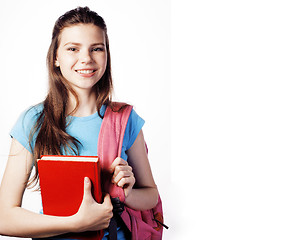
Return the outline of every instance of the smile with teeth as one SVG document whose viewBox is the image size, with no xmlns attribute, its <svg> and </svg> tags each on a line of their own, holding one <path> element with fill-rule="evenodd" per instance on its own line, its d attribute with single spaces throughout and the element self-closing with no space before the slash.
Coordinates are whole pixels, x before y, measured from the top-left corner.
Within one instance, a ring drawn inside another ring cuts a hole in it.
<svg viewBox="0 0 287 240">
<path fill-rule="evenodd" d="M 90 74 L 96 71 L 94 70 L 77 70 L 75 71 L 81 74 Z"/>
</svg>

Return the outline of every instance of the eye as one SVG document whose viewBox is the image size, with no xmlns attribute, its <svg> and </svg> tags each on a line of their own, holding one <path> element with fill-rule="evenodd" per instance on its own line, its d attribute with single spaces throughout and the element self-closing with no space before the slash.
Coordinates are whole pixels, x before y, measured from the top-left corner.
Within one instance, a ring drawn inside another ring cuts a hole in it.
<svg viewBox="0 0 287 240">
<path fill-rule="evenodd" d="M 98 47 L 94 48 L 93 47 L 92 51 L 104 51 L 104 48 Z"/>
<path fill-rule="evenodd" d="M 66 50 L 71 51 L 73 52 L 78 50 L 77 49 L 73 47 L 71 47 Z"/>
</svg>

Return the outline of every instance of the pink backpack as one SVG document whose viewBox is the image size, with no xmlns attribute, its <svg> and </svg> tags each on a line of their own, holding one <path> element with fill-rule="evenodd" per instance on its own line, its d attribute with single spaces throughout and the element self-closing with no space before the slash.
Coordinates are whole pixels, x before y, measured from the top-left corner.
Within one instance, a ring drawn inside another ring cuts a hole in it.
<svg viewBox="0 0 287 240">
<path fill-rule="evenodd" d="M 131 233 L 131 239 L 134 240 L 146 240 L 144 239 L 158 240 L 162 239 L 163 226 L 167 228 L 163 223 L 163 218 L 162 203 L 160 197 L 159 197 L 157 205 L 152 209 L 143 211 L 134 210 L 124 205 L 125 197 L 123 189 L 111 183 L 111 175 L 107 173 L 110 166 L 116 157 L 121 156 L 121 152 L 125 130 L 130 114 L 132 110 L 132 106 L 121 103 L 113 103 L 111 107 L 107 107 L 103 120 L 98 139 L 98 154 L 103 174 L 102 178 L 106 180 L 103 186 L 104 191 L 110 194 L 113 202 L 119 206 L 124 206 L 121 210 L 119 214 L 122 219 Z M 115 224 L 115 220 L 113 218 L 110 224 L 110 229 L 114 228 L 116 232 L 116 226 L 111 226 Z M 116 239 L 116 233 L 110 232 L 110 239 Z"/>
</svg>

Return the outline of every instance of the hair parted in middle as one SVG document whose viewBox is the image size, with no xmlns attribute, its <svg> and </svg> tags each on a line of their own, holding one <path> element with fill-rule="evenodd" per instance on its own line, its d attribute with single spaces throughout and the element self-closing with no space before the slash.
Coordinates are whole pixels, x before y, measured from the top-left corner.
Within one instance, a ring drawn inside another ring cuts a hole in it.
<svg viewBox="0 0 287 240">
<path fill-rule="evenodd" d="M 37 184 L 39 176 L 38 175 L 37 160 L 42 155 L 47 155 L 78 154 L 80 142 L 66 132 L 67 123 L 66 118 L 69 115 L 73 114 L 77 109 L 79 105 L 79 99 L 76 93 L 62 74 L 59 67 L 56 66 L 57 52 L 59 45 L 62 30 L 67 27 L 80 24 L 92 24 L 103 30 L 105 35 L 105 42 L 107 54 L 107 62 L 106 69 L 101 79 L 93 86 L 92 90 L 96 96 L 96 103 L 97 111 L 100 117 L 103 118 L 100 111 L 103 105 L 112 105 L 111 102 L 113 86 L 111 71 L 111 63 L 108 37 L 106 24 L 102 17 L 87 7 L 79 7 L 67 12 L 59 18 L 55 23 L 53 30 L 51 43 L 47 55 L 47 63 L 49 83 L 48 93 L 43 103 L 43 111 L 40 113 L 36 123 L 30 134 L 30 145 L 35 134 L 37 134 L 33 153 L 36 170 L 35 174 L 27 186 L 34 186 Z M 71 113 L 67 113 L 67 105 L 69 98 L 69 92 L 76 98 L 76 104 L 75 108 Z"/>
<path fill-rule="evenodd" d="M 93 90 L 97 97 L 97 107 L 99 115 L 102 117 L 104 117 L 100 115 L 100 109 L 103 104 L 108 104 L 111 102 L 113 86 L 112 80 L 111 69 L 111 62 L 109 46 L 109 41 L 107 33 L 107 28 L 104 19 L 95 12 L 91 11 L 88 7 L 79 7 L 72 10 L 59 17 L 55 24 L 52 35 L 52 39 L 51 44 L 48 51 L 47 58 L 47 64 L 49 75 L 49 94 L 57 94 L 58 91 L 62 97 L 63 91 L 67 94 L 69 90 L 75 97 L 77 101 L 77 105 L 75 111 L 79 103 L 78 97 L 74 91 L 69 85 L 67 80 L 63 77 L 61 72 L 59 68 L 55 64 L 57 56 L 57 52 L 59 44 L 61 33 L 64 28 L 79 24 L 93 24 L 103 30 L 105 35 L 107 56 L 107 63 L 106 70 L 104 74 L 98 83 L 94 86 Z M 66 103 L 66 101 L 59 101 L 63 103 Z"/>
</svg>

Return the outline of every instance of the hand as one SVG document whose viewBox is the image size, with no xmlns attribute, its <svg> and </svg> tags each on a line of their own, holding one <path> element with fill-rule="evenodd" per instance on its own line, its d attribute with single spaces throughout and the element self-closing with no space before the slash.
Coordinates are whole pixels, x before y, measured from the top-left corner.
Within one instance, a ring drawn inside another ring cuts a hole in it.
<svg viewBox="0 0 287 240">
<path fill-rule="evenodd" d="M 127 161 L 126 161 L 119 157 L 117 157 L 112 164 L 110 170 L 114 173 L 112 178 L 112 182 L 116 184 L 118 186 L 123 188 L 124 189 L 125 197 L 128 197 L 135 183 L 135 178 L 132 169 L 132 167 L 128 165 Z"/>
<path fill-rule="evenodd" d="M 82 202 L 80 207 L 78 211 L 74 216 L 76 219 L 76 232 L 95 231 L 107 228 L 111 219 L 113 215 L 112 210 L 113 208 L 110 197 L 107 193 L 102 204 L 97 203 L 94 199 L 91 193 L 91 183 L 90 179 L 86 177 L 84 181 L 84 194 Z"/>
</svg>

